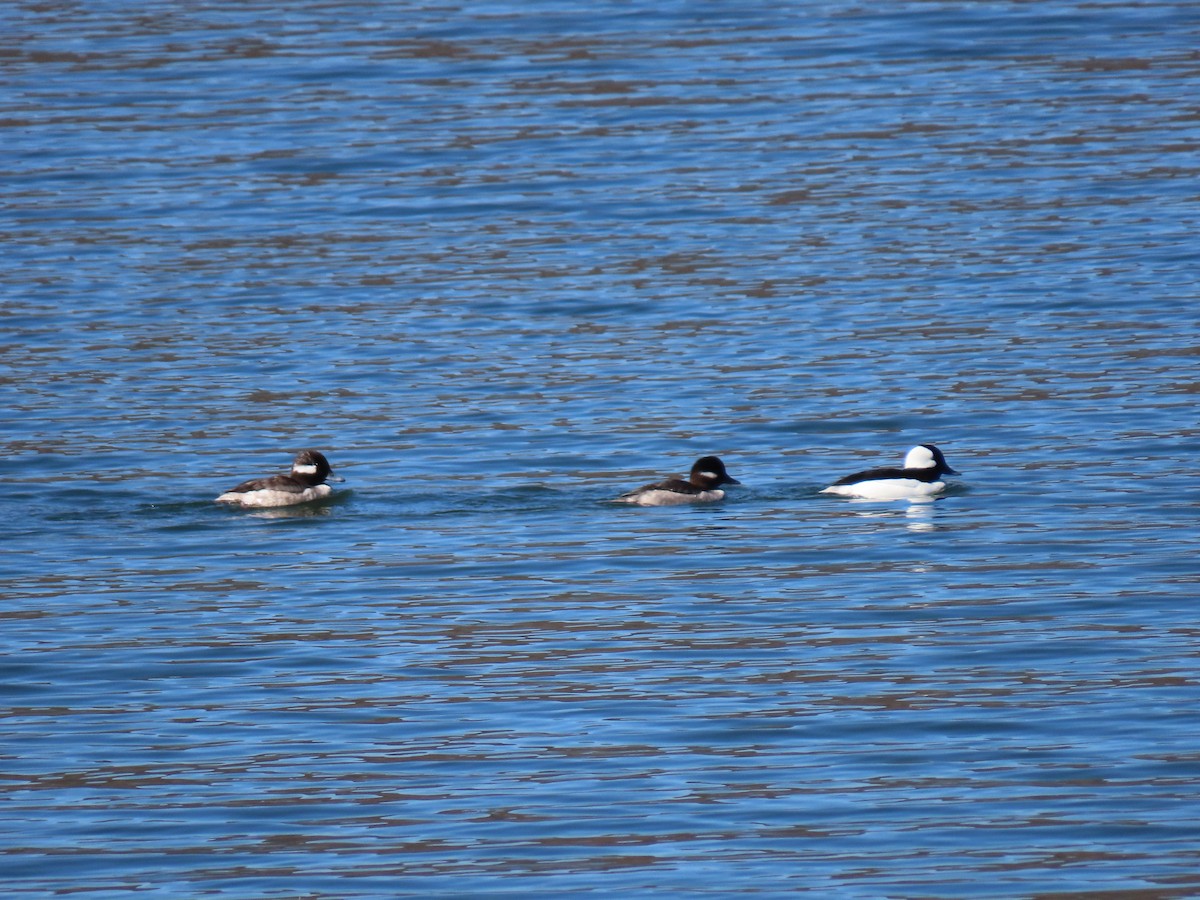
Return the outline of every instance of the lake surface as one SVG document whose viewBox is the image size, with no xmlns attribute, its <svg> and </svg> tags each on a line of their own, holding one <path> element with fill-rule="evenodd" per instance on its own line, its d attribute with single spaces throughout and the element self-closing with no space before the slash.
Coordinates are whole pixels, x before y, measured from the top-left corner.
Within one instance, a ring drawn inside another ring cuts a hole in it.
<svg viewBox="0 0 1200 900">
<path fill-rule="evenodd" d="M 1200 569 L 1198 553 L 1200 5 L 1180 2 L 371 4 L 9 3 L 0 44 L 0 512 L 0 878 L 7 896 L 314 898 L 595 894 L 882 898 L 1169 898 L 1200 895 Z M 936 442 L 962 475 L 936 504 L 850 503 L 817 493 L 841 474 L 900 459 L 920 442 Z M 211 499 L 242 479 L 284 470 L 302 447 L 322 448 L 346 481 L 332 502 L 269 516 L 215 506 Z M 743 484 L 722 503 L 699 508 L 631 509 L 609 499 L 713 452 Z"/>
</svg>

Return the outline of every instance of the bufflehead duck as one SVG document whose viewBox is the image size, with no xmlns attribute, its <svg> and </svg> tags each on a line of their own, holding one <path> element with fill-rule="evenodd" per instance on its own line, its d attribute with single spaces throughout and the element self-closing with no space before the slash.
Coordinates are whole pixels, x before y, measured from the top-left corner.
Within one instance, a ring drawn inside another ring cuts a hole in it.
<svg viewBox="0 0 1200 900">
<path fill-rule="evenodd" d="M 820 492 L 858 499 L 879 500 L 928 500 L 945 489 L 946 485 L 940 478 L 944 475 L 957 475 L 961 474 L 948 465 L 942 452 L 933 444 L 924 444 L 913 448 L 906 455 L 902 468 L 886 467 L 870 469 L 844 477 Z"/>
<path fill-rule="evenodd" d="M 320 452 L 313 450 L 304 450 L 297 454 L 289 474 L 271 476 L 247 481 L 218 496 L 215 502 L 237 504 L 246 507 L 263 508 L 289 506 L 326 498 L 332 494 L 332 489 L 325 481 L 341 482 L 345 479 L 334 475 L 325 456 Z"/>
<path fill-rule="evenodd" d="M 729 484 L 737 485 L 741 483 L 728 474 L 722 461 L 716 456 L 706 456 L 696 461 L 687 480 L 677 477 L 671 477 L 626 493 L 618 497 L 615 501 L 645 506 L 664 506 L 690 503 L 720 501 L 726 493 L 718 488 L 722 485 Z"/>
</svg>

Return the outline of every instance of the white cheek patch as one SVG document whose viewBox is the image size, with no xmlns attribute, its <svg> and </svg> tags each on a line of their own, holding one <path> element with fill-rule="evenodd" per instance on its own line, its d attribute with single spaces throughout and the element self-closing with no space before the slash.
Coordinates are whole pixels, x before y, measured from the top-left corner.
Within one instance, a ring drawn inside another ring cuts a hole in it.
<svg viewBox="0 0 1200 900">
<path fill-rule="evenodd" d="M 312 475 L 316 474 L 317 470 L 317 465 L 308 464 L 306 465 L 294 465 L 292 471 L 297 474 Z"/>
<path fill-rule="evenodd" d="M 719 476 L 715 473 L 708 471 L 705 471 L 698 473 L 701 477 L 714 480 L 718 479 Z"/>
<path fill-rule="evenodd" d="M 919 446 L 912 449 L 906 456 L 904 462 L 904 468 L 931 468 L 937 464 L 931 451 L 924 447 Z"/>
</svg>

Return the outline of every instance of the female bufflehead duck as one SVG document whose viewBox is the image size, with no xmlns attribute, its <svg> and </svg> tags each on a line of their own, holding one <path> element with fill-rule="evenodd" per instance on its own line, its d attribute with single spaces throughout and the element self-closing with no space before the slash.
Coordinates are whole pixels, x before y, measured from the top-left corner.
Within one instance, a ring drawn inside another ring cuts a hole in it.
<svg viewBox="0 0 1200 900">
<path fill-rule="evenodd" d="M 944 475 L 957 475 L 961 474 L 948 465 L 941 451 L 933 444 L 924 444 L 913 448 L 906 456 L 902 468 L 886 467 L 870 469 L 843 478 L 820 492 L 858 499 L 879 500 L 927 500 L 944 490 L 947 485 L 939 479 Z"/>
<path fill-rule="evenodd" d="M 313 450 L 303 450 L 295 457 L 290 473 L 247 481 L 218 496 L 215 502 L 237 504 L 246 507 L 263 508 L 289 506 L 326 498 L 332 494 L 332 489 L 325 481 L 341 482 L 345 479 L 334 475 L 325 456 L 320 452 Z"/>
<path fill-rule="evenodd" d="M 719 489 L 720 485 L 729 484 L 737 485 L 741 483 L 728 474 L 722 461 L 716 456 L 707 456 L 698 460 L 693 466 L 688 479 L 673 477 L 642 487 L 619 496 L 615 501 L 645 506 L 663 506 L 689 503 L 718 501 L 724 498 L 725 492 Z"/>
</svg>

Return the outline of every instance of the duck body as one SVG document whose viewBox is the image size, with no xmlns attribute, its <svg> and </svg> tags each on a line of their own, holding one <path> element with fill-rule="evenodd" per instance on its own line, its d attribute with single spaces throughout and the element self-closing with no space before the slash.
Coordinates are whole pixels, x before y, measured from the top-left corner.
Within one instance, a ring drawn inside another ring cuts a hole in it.
<svg viewBox="0 0 1200 900">
<path fill-rule="evenodd" d="M 719 501 L 725 497 L 725 491 L 720 489 L 722 485 L 741 483 L 728 474 L 722 461 L 716 456 L 705 456 L 695 462 L 687 479 L 675 476 L 635 489 L 617 497 L 615 501 L 642 506 L 668 506 Z"/>
<path fill-rule="evenodd" d="M 941 476 L 961 474 L 948 465 L 941 450 L 932 444 L 924 444 L 913 448 L 906 456 L 902 467 L 882 467 L 865 470 L 840 479 L 820 492 L 854 499 L 887 501 L 892 500 L 929 501 L 947 488 Z"/>
<path fill-rule="evenodd" d="M 249 508 L 271 508 L 297 505 L 327 498 L 334 492 L 327 482 L 345 480 L 334 474 L 327 459 L 320 451 L 305 450 L 296 455 L 290 473 L 249 480 L 219 495 L 214 502 L 237 505 Z"/>
</svg>

